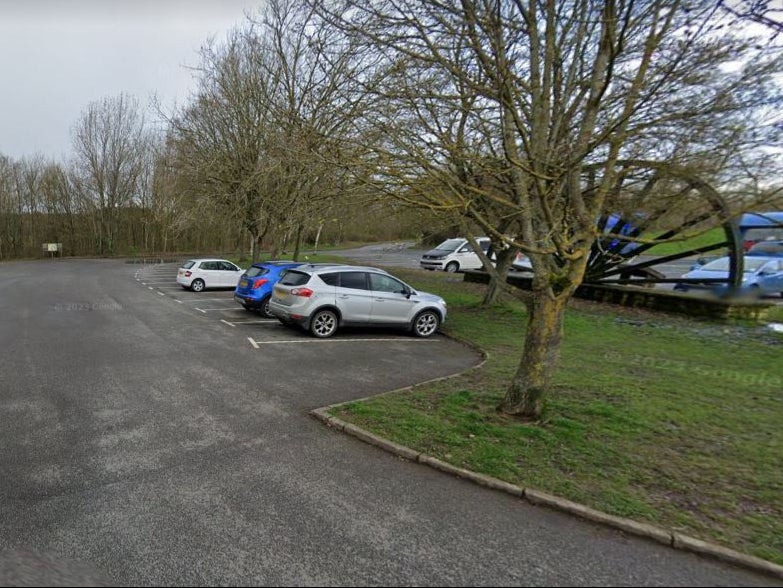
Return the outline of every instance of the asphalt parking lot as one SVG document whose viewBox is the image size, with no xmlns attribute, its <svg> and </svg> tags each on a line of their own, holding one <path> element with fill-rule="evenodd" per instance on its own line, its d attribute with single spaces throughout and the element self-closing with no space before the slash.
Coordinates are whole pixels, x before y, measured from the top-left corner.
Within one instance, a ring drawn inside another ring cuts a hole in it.
<svg viewBox="0 0 783 588">
<path fill-rule="evenodd" d="M 476 351 L 440 335 L 425 341 L 390 331 L 346 331 L 319 343 L 303 332 L 259 319 L 232 302 L 230 291 L 187 292 L 174 282 L 175 266 L 134 266 L 109 259 L 0 264 L 0 499 L 0 584 L 202 585 L 458 585 L 462 586 L 537 585 L 780 585 L 773 579 L 639 539 L 510 497 L 389 454 L 326 427 L 307 414 L 313 408 L 374 394 L 464 370 L 480 361 Z"/>
<path fill-rule="evenodd" d="M 277 319 L 264 317 L 256 312 L 246 310 L 233 300 L 233 289 L 211 289 L 198 293 L 185 289 L 176 282 L 177 264 L 161 264 L 141 267 L 134 272 L 134 278 L 141 286 L 199 316 L 222 324 L 233 329 L 238 336 L 245 337 L 251 347 L 258 350 L 272 346 L 298 346 L 306 344 L 339 348 L 339 353 L 353 356 L 361 352 L 366 345 L 374 346 L 373 352 L 380 353 L 388 346 L 393 354 L 397 346 L 418 346 L 449 343 L 441 334 L 425 339 L 413 337 L 402 331 L 391 329 L 359 329 L 351 328 L 341 329 L 336 336 L 326 339 L 318 339 L 301 329 L 282 325 Z"/>
</svg>

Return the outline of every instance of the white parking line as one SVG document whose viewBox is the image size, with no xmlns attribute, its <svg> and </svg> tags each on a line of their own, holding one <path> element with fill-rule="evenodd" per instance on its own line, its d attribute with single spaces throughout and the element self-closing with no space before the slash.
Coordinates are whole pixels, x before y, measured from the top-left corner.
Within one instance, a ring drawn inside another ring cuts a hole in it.
<svg viewBox="0 0 783 588">
<path fill-rule="evenodd" d="M 222 322 L 233 328 L 235 327 L 235 324 L 232 323 L 223 319 L 221 319 L 221 323 Z"/>
<path fill-rule="evenodd" d="M 240 309 L 234 308 L 229 308 L 225 307 L 227 308 L 208 308 L 204 309 L 200 308 L 196 308 L 196 310 L 198 310 L 202 312 L 215 311 L 235 312 L 239 312 L 246 313 L 247 311 L 243 309 L 239 308 Z"/>
<path fill-rule="evenodd" d="M 175 299 L 176 302 L 182 304 L 182 301 L 178 299 Z"/>
<path fill-rule="evenodd" d="M 428 343 L 438 342 L 438 339 L 408 338 L 400 337 L 398 338 L 386 338 L 364 339 L 309 339 L 265 341 L 258 341 L 248 338 L 255 346 L 277 344 L 302 343 L 320 343 L 361 342 L 378 342 L 401 341 Z"/>
<path fill-rule="evenodd" d="M 158 291 L 158 293 L 157 291 L 158 295 L 165 296 L 167 295 L 163 292 Z"/>
<path fill-rule="evenodd" d="M 276 325 L 280 322 L 275 319 L 267 319 L 263 320 L 259 320 L 237 321 L 232 321 L 233 325 L 240 324 L 272 324 Z"/>
<path fill-rule="evenodd" d="M 257 349 L 259 349 L 259 347 L 258 345 L 252 338 L 248 337 L 248 339 L 253 347 Z"/>
<path fill-rule="evenodd" d="M 154 290 L 155 289 L 151 286 L 148 286 L 149 291 L 150 290 Z"/>
<path fill-rule="evenodd" d="M 231 301 L 234 299 L 225 297 L 223 298 L 195 298 L 185 299 L 184 302 L 194 302 L 215 301 Z"/>
</svg>

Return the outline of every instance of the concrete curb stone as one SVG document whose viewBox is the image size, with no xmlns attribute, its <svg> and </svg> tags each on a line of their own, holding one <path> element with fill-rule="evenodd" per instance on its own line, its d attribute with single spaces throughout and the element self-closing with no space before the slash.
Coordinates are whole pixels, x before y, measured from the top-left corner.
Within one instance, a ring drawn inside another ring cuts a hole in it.
<svg viewBox="0 0 783 588">
<path fill-rule="evenodd" d="M 504 481 L 455 466 L 438 459 L 390 441 L 328 414 L 328 410 L 347 403 L 340 403 L 334 405 L 313 410 L 311 414 L 329 426 L 349 434 L 407 460 L 421 463 L 447 473 L 466 479 L 483 486 L 525 499 L 532 504 L 547 507 L 578 516 L 587 520 L 655 541 L 679 550 L 692 552 L 783 579 L 783 566 L 766 560 L 652 525 L 605 513 L 575 502 L 533 489 L 520 487 Z M 411 386 L 394 392 L 412 388 Z"/>
</svg>

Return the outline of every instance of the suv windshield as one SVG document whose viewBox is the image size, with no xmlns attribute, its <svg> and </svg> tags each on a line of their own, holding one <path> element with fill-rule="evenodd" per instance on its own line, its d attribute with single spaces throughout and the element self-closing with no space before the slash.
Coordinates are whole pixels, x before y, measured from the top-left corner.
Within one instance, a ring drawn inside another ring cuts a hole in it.
<svg viewBox="0 0 783 588">
<path fill-rule="evenodd" d="M 302 285 L 307 283 L 310 278 L 310 274 L 294 270 L 287 270 L 283 275 L 279 281 L 282 285 L 297 286 Z"/>
</svg>

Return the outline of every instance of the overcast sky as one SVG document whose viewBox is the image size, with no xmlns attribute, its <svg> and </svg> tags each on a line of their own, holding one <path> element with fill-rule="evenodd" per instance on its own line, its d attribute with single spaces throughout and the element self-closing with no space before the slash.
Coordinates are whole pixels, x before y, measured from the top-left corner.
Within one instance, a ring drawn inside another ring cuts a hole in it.
<svg viewBox="0 0 783 588">
<path fill-rule="evenodd" d="M 242 23 L 245 12 L 256 11 L 261 0 L 0 0 L 0 154 L 16 159 L 37 153 L 58 160 L 68 156 L 71 150 L 70 130 L 90 102 L 124 93 L 135 95 L 145 110 L 153 94 L 157 94 L 165 106 L 184 102 L 194 85 L 191 73 L 184 66 L 198 64 L 198 50 L 210 36 L 222 40 L 232 27 Z"/>
</svg>

